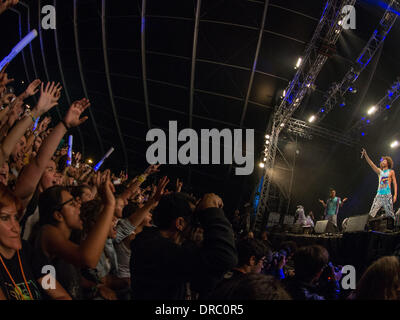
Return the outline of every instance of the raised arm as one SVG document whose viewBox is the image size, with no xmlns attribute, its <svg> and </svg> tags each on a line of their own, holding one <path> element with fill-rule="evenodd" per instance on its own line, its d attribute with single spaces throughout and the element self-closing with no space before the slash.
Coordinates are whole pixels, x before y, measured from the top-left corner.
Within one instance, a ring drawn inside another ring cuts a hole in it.
<svg viewBox="0 0 400 320">
<path fill-rule="evenodd" d="M 78 245 L 60 235 L 60 233 L 56 228 L 52 227 L 47 228 L 43 234 L 42 244 L 46 252 L 50 255 L 54 255 L 61 258 L 67 262 L 79 267 L 96 268 L 98 262 L 103 251 L 113 217 L 115 208 L 115 198 L 113 193 L 115 190 L 108 175 L 100 190 L 103 202 L 103 209 L 98 219 L 89 232 L 87 237 Z"/>
<path fill-rule="evenodd" d="M 35 122 L 37 118 L 43 114 L 48 111 L 53 107 L 57 105 L 57 102 L 60 96 L 60 88 L 52 84 L 48 83 L 45 90 L 43 88 L 43 83 L 42 85 L 41 96 L 37 104 L 32 111 L 27 112 L 23 118 L 19 121 L 17 123 L 13 129 L 9 133 L 4 140 L 0 148 L 0 167 L 8 159 L 12 151 L 19 140 L 25 133 L 28 128 Z"/>
<path fill-rule="evenodd" d="M 370 166 L 375 172 L 376 173 L 379 175 L 380 174 L 380 170 L 372 161 L 369 157 L 365 149 L 363 147 L 362 152 L 362 157 L 366 157 L 365 158 L 367 162 Z"/>
<path fill-rule="evenodd" d="M 148 212 L 156 206 L 157 206 L 164 192 L 165 187 L 169 184 L 169 179 L 165 176 L 160 180 L 155 194 L 143 207 L 136 210 L 133 214 L 128 217 L 128 219 L 132 225 L 136 227 L 140 225 Z"/>
<path fill-rule="evenodd" d="M 324 207 L 326 208 L 327 205 L 326 204 L 323 200 L 319 200 L 319 201 L 323 206 Z"/>
<path fill-rule="evenodd" d="M 55 127 L 47 138 L 43 142 L 39 150 L 37 157 L 26 166 L 18 178 L 15 191 L 16 195 L 21 199 L 24 200 L 31 197 L 36 188 L 39 181 L 47 165 L 57 148 L 62 138 L 70 128 L 78 126 L 87 120 L 87 116 L 80 119 L 81 114 L 91 105 L 87 99 L 83 99 L 73 103 L 67 113 L 63 121 L 62 121 Z"/>
<path fill-rule="evenodd" d="M 160 166 L 160 164 L 156 165 L 150 165 L 142 175 L 132 180 L 132 181 L 126 190 L 121 194 L 120 199 L 121 197 L 124 201 L 129 199 L 137 190 L 140 186 L 147 178 L 150 175 L 154 173 L 159 171 L 158 169 Z"/>
</svg>

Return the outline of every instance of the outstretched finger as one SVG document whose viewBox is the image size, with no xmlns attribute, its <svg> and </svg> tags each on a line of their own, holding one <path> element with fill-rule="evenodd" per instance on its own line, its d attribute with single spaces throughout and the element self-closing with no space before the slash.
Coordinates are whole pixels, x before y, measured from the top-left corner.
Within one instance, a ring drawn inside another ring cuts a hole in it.
<svg viewBox="0 0 400 320">
<path fill-rule="evenodd" d="M 49 82 L 48 81 L 46 87 L 44 91 L 47 93 L 49 92 L 49 90 L 51 83 Z"/>
</svg>

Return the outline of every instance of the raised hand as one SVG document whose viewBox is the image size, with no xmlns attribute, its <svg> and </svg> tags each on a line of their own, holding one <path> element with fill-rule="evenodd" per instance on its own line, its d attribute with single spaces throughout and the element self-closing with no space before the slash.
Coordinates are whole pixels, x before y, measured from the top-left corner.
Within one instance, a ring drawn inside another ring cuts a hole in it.
<svg viewBox="0 0 400 320">
<path fill-rule="evenodd" d="M 159 182 L 157 187 L 155 191 L 155 194 L 151 197 L 150 201 L 155 205 L 157 205 L 160 200 L 165 193 L 166 193 L 166 189 L 165 188 L 168 184 L 170 181 L 167 176 L 164 176 Z"/>
<path fill-rule="evenodd" d="M 80 152 L 77 152 L 74 156 L 75 162 L 77 163 L 81 160 L 81 156 Z"/>
<path fill-rule="evenodd" d="M 99 192 L 104 203 L 107 205 L 115 206 L 116 201 L 115 198 L 114 194 L 115 190 L 114 186 L 111 181 L 110 176 L 110 171 L 106 169 L 105 174 L 102 178 L 103 178 L 103 181 L 99 190 Z"/>
<path fill-rule="evenodd" d="M 58 105 L 58 101 L 61 95 L 61 90 L 62 88 L 58 82 L 57 86 L 54 82 L 48 82 L 45 88 L 43 83 L 41 83 L 41 94 L 37 105 L 35 109 L 36 109 L 40 116 L 41 115 L 42 115 L 53 107 L 57 105 Z"/>
<path fill-rule="evenodd" d="M 176 182 L 176 192 L 181 192 L 182 186 L 183 186 L 183 182 L 179 180 L 179 177 Z"/>
<path fill-rule="evenodd" d="M 47 128 L 50 123 L 51 119 L 49 117 L 45 117 L 39 124 L 37 128 L 37 131 L 40 133 L 46 131 Z"/>
<path fill-rule="evenodd" d="M 361 159 L 364 158 L 367 153 L 365 149 L 363 148 L 362 147 L 361 155 Z"/>
<path fill-rule="evenodd" d="M 153 174 L 154 173 L 159 172 L 159 171 L 158 167 L 159 168 L 161 164 L 153 164 L 148 167 L 144 173 L 144 174 L 149 175 Z"/>
<path fill-rule="evenodd" d="M 41 83 L 41 81 L 40 79 L 36 79 L 31 83 L 29 85 L 25 91 L 24 93 L 24 97 L 27 98 L 34 95 L 38 92 L 39 92 L 39 88 L 38 88 Z"/>
<path fill-rule="evenodd" d="M 8 75 L 5 71 L 8 66 L 8 64 L 6 64 L 2 70 L 0 72 L 0 93 L 1 95 L 4 91 L 6 86 L 10 83 L 14 81 L 14 79 L 10 79 L 9 80 Z M 1 8 L 0 10 L 1 12 Z"/>
<path fill-rule="evenodd" d="M 6 93 L 8 94 L 4 94 L 0 101 L 1 105 L 8 105 L 12 103 L 16 98 L 15 94 L 13 93 Z"/>
<path fill-rule="evenodd" d="M 0 14 L 2 13 L 11 7 L 14 6 L 19 3 L 19 0 L 4 0 L 6 1 L 1 0 L 0 3 Z"/>
<path fill-rule="evenodd" d="M 64 120 L 66 124 L 69 128 L 79 126 L 89 118 L 87 116 L 80 118 L 82 114 L 90 105 L 90 103 L 88 99 L 84 98 L 82 99 L 74 102 L 70 107 L 64 119 Z"/>
</svg>

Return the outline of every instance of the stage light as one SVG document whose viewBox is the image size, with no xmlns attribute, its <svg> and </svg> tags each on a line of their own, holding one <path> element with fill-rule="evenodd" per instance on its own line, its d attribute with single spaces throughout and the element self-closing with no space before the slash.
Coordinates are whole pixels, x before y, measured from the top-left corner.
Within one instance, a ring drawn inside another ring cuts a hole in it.
<svg viewBox="0 0 400 320">
<path fill-rule="evenodd" d="M 390 109 L 391 107 L 392 106 L 388 105 L 387 104 L 386 109 Z"/>
<path fill-rule="evenodd" d="M 340 107 L 342 107 L 346 106 L 346 101 L 344 100 L 342 100 L 340 104 Z"/>
<path fill-rule="evenodd" d="M 265 161 L 267 161 L 267 158 L 262 159 Z"/>
<path fill-rule="evenodd" d="M 266 139 L 270 139 L 270 136 L 268 135 L 265 136 Z"/>
<path fill-rule="evenodd" d="M 372 115 L 373 114 L 377 111 L 377 107 L 375 106 L 373 106 L 369 108 L 367 113 L 369 114 L 367 115 Z"/>
<path fill-rule="evenodd" d="M 321 112 L 324 113 L 325 111 L 324 107 L 323 109 L 322 107 Z"/>
<path fill-rule="evenodd" d="M 268 145 L 270 142 L 267 140 L 265 143 Z"/>
<path fill-rule="evenodd" d="M 349 93 L 350 92 L 354 94 L 357 93 L 357 89 L 354 87 L 350 87 L 349 89 Z"/>
<path fill-rule="evenodd" d="M 338 23 L 339 26 L 341 26 L 343 22 L 341 19 Z"/>
<path fill-rule="evenodd" d="M 365 136 L 365 133 L 363 132 L 360 134 L 363 136 Z"/>
<path fill-rule="evenodd" d="M 366 122 L 368 125 L 370 122 L 369 118 Z"/>
<path fill-rule="evenodd" d="M 283 122 L 280 126 L 280 127 L 284 127 L 285 126 Z"/>
<path fill-rule="evenodd" d="M 390 146 L 392 147 L 390 148 L 395 148 L 399 146 L 399 142 L 397 140 L 393 142 L 392 142 Z"/>
<path fill-rule="evenodd" d="M 283 97 L 287 96 L 286 95 L 286 90 L 284 90 L 283 93 Z"/>
<path fill-rule="evenodd" d="M 266 165 L 262 162 L 260 162 L 259 165 L 260 168 L 264 168 L 265 166 Z"/>
<path fill-rule="evenodd" d="M 300 58 L 302 57 L 298 58 L 298 60 L 296 64 L 295 69 L 299 68 L 302 62 L 302 58 Z"/>
<path fill-rule="evenodd" d="M 315 115 L 312 115 L 309 119 L 308 121 L 311 123 L 315 121 L 316 118 Z"/>
<path fill-rule="evenodd" d="M 93 160 L 89 158 L 88 160 L 87 158 L 87 163 L 89 164 L 93 164 Z"/>
</svg>

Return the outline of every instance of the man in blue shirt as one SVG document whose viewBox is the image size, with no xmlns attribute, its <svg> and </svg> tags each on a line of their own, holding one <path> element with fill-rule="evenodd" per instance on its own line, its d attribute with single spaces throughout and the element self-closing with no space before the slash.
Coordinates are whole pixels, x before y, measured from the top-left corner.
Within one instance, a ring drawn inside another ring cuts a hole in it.
<svg viewBox="0 0 400 320">
<path fill-rule="evenodd" d="M 341 198 L 336 196 L 336 190 L 332 189 L 330 189 L 330 197 L 327 199 L 326 204 L 323 200 L 319 200 L 320 203 L 324 206 L 325 210 L 324 214 L 325 218 L 323 219 L 331 221 L 337 228 L 337 215 L 340 207 L 342 207 L 345 201 L 346 203 L 347 199 L 348 198 L 344 198 L 342 201 Z"/>
</svg>

